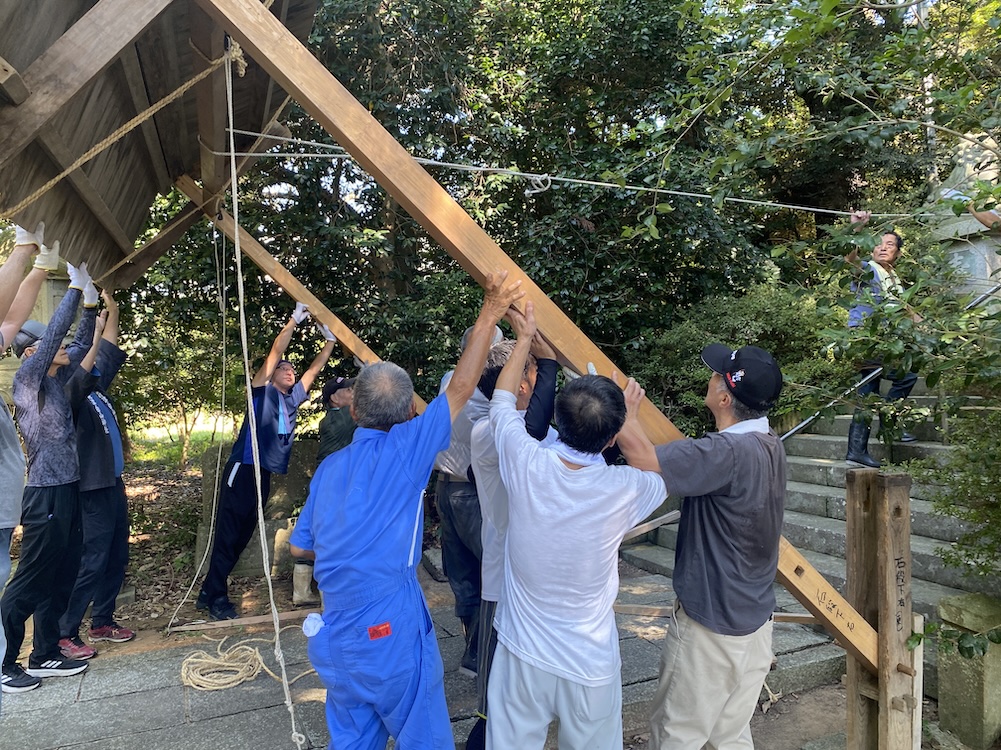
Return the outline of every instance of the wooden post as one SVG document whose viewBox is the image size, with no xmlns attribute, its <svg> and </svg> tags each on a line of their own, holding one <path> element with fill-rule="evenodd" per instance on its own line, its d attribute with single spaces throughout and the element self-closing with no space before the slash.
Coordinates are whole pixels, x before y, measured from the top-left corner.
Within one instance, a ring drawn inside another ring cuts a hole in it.
<svg viewBox="0 0 1001 750">
<path fill-rule="evenodd" d="M 877 526 L 875 494 L 878 469 L 857 469 L 846 472 L 846 598 L 867 622 L 874 627 L 878 625 L 877 582 L 871 572 L 876 569 Z M 855 659 L 848 658 L 846 673 L 847 704 L 846 741 L 847 750 L 878 750 L 878 684 L 874 675 Z"/>
<path fill-rule="evenodd" d="M 912 694 L 915 704 L 915 710 L 912 720 L 912 750 L 921 750 L 922 742 L 922 720 L 924 673 L 923 667 L 924 663 L 924 643 L 923 641 L 911 652 L 912 666 L 915 672 L 912 684 Z M 912 631 L 918 633 L 924 633 L 924 616 L 915 612 L 912 616 Z"/>
<path fill-rule="evenodd" d="M 912 615 L 910 537 L 911 526 L 909 493 L 911 482 L 909 474 L 880 474 L 878 478 L 876 525 L 878 537 L 877 558 L 877 575 L 879 590 L 879 746 L 880 750 L 910 750 L 913 742 L 912 722 L 920 715 L 920 705 L 915 705 L 913 682 L 915 671 L 911 665 L 912 655 L 905 644 L 913 628 Z"/>
</svg>

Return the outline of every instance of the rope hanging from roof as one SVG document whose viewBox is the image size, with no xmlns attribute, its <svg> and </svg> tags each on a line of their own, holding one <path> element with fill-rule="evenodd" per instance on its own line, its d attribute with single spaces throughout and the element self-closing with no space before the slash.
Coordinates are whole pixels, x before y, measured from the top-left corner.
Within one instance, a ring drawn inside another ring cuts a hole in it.
<svg viewBox="0 0 1001 750">
<path fill-rule="evenodd" d="M 75 171 L 140 125 L 148 120 L 168 105 L 179 99 L 193 87 L 210 75 L 230 59 L 236 67 L 238 75 L 242 77 L 246 70 L 247 63 L 240 46 L 230 38 L 226 52 L 217 59 L 209 61 L 206 68 L 183 84 L 177 89 L 125 123 L 78 158 L 67 168 L 10 209 L 0 212 L 0 218 L 13 221 L 14 216 L 38 200 L 66 177 Z"/>
</svg>

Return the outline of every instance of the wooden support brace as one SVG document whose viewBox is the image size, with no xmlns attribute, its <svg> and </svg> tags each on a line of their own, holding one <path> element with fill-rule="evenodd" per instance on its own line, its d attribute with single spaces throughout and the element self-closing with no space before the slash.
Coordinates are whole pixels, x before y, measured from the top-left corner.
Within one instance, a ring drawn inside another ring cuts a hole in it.
<svg viewBox="0 0 1001 750">
<path fill-rule="evenodd" d="M 293 299 L 308 305 L 314 318 L 329 327 L 343 347 L 364 363 L 369 364 L 381 360 L 355 333 L 334 314 L 255 239 L 246 230 L 236 226 L 231 214 L 220 210 L 213 215 L 206 210 L 204 215 L 234 242 L 239 232 L 241 251 L 286 291 Z M 201 188 L 190 177 L 186 176 L 176 182 L 178 189 L 193 200 L 199 200 L 202 194 Z M 415 394 L 415 402 L 419 413 L 426 409 L 426 402 Z"/>
<path fill-rule="evenodd" d="M 184 625 L 172 626 L 167 628 L 167 633 L 186 632 L 194 632 L 244 626 L 267 624 L 273 622 L 272 614 L 243 617 L 234 619 L 217 621 L 195 622 Z M 300 620 L 312 613 L 321 613 L 321 609 L 303 609 L 290 612 L 283 612 L 278 614 L 279 623 Z"/>
</svg>

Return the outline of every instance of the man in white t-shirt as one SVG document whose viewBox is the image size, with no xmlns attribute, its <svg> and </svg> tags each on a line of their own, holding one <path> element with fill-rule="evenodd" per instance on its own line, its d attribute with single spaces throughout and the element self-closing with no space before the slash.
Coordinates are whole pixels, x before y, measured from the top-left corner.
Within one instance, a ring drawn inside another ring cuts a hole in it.
<svg viewBox="0 0 1001 750">
<path fill-rule="evenodd" d="M 543 747 L 550 722 L 558 717 L 560 748 L 622 748 L 621 687 L 618 636 L 612 608 L 618 589 L 617 550 L 625 533 L 659 506 L 667 492 L 659 473 L 606 464 L 600 453 L 613 443 L 627 416 L 621 389 L 606 377 L 587 375 L 570 382 L 557 397 L 555 412 L 559 439 L 548 448 L 529 435 L 516 408 L 516 396 L 536 329 L 532 305 L 528 302 L 524 315 L 509 310 L 509 318 L 517 334 L 517 343 L 497 382 L 490 409 L 490 422 L 498 452 L 500 473 L 510 498 L 503 587 L 495 622 L 499 642 L 490 675 L 487 748 L 528 750 Z"/>
</svg>

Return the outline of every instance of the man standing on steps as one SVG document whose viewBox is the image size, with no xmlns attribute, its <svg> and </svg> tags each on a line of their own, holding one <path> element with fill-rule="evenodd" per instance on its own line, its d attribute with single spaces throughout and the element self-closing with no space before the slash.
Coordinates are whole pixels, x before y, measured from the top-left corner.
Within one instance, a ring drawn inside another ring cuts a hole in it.
<svg viewBox="0 0 1001 750">
<path fill-rule="evenodd" d="M 848 328 L 860 328 L 878 307 L 896 300 L 903 294 L 903 287 L 894 269 L 902 251 L 903 240 L 895 231 L 887 231 L 881 235 L 869 261 L 859 261 L 857 247 L 846 257 L 846 261 L 859 267 L 866 278 L 856 286 L 857 298 L 849 313 Z M 855 409 L 850 427 L 846 460 L 850 465 L 877 468 L 882 464 L 868 453 L 868 442 L 871 430 L 871 416 L 861 409 Z M 879 393 L 881 379 L 886 378 L 893 382 L 885 401 L 901 400 L 908 397 L 918 378 L 917 374 L 901 372 L 882 373 L 856 391 L 860 397 Z M 857 232 L 869 222 L 870 212 L 856 210 L 851 216 L 852 226 Z M 865 376 L 883 365 L 878 361 L 867 361 L 860 367 L 860 375 Z M 917 438 L 908 431 L 901 434 L 900 442 L 914 442 Z M 921 322 L 921 317 L 908 307 L 907 312 L 915 323 Z"/>
<path fill-rule="evenodd" d="M 717 431 L 698 439 L 683 439 L 654 447 L 644 434 L 636 416 L 640 400 L 629 401 L 629 418 L 617 442 L 630 465 L 660 471 L 671 496 L 683 497 L 673 580 L 676 597 L 673 622 L 667 632 L 651 722 L 651 747 L 660 750 L 690 750 L 704 747 L 752 749 L 750 721 L 772 660 L 772 616 L 775 607 L 774 584 L 783 518 L 787 460 L 781 441 L 768 424 L 767 413 L 774 406 L 782 387 L 782 373 L 770 353 L 750 345 L 735 351 L 716 343 L 702 350 L 702 362 L 712 370 L 704 401 L 714 417 Z"/>
<path fill-rule="evenodd" d="M 251 381 L 261 479 L 261 503 L 266 505 L 270 492 L 271 473 L 286 474 L 289 462 L 298 408 L 308 397 L 308 391 L 333 351 L 336 339 L 326 325 L 317 326 L 325 340 L 325 345 L 298 381 L 293 364 L 283 358 L 296 326 L 310 317 L 307 306 L 298 302 L 293 313 L 276 338 L 263 364 Z M 196 608 L 206 610 L 216 620 L 235 619 L 239 616 L 228 596 L 228 578 L 257 526 L 258 506 L 252 442 L 249 433 L 249 420 L 245 417 L 230 457 L 223 471 L 214 542 L 209 569 L 196 602 Z"/>
</svg>

